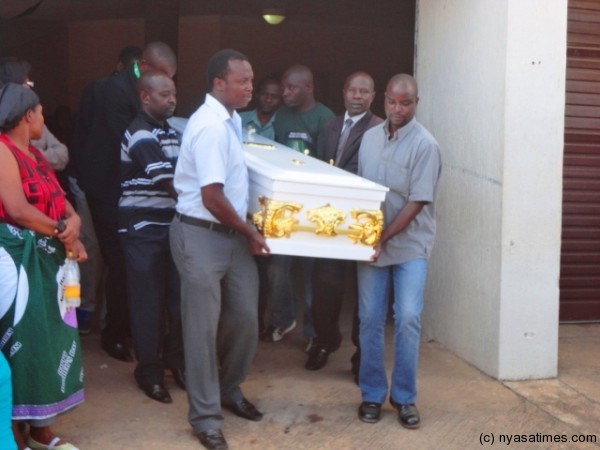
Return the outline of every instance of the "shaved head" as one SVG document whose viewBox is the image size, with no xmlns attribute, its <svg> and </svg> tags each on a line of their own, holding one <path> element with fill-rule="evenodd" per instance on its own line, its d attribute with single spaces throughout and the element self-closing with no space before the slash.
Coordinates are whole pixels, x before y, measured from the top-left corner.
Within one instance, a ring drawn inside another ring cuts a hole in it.
<svg viewBox="0 0 600 450">
<path fill-rule="evenodd" d="M 163 72 L 172 78 L 175 75 L 177 67 L 176 57 L 172 49 L 165 42 L 150 42 L 144 49 L 140 63 L 140 70 L 144 72 L 151 69 L 157 70 Z"/>
<path fill-rule="evenodd" d="M 384 105 L 389 124 L 389 130 L 392 135 L 400 128 L 404 126 L 412 120 L 415 114 L 417 106 L 419 100 L 418 95 L 417 83 L 413 77 L 407 74 L 396 74 L 389 81 L 386 88 Z"/>
<path fill-rule="evenodd" d="M 307 85 L 313 85 L 313 74 L 311 70 L 307 66 L 298 64 L 290 67 L 286 71 L 283 76 L 283 78 L 289 77 L 293 77 L 297 80 L 306 84 Z"/>
<path fill-rule="evenodd" d="M 176 89 L 173 80 L 165 73 L 154 69 L 150 69 L 143 73 L 139 80 L 138 85 L 139 94 L 142 108 L 145 112 L 156 120 L 161 122 L 173 115 L 176 105 Z"/>
<path fill-rule="evenodd" d="M 412 92 L 415 97 L 418 97 L 418 89 L 416 81 L 411 75 L 402 73 L 393 76 L 389 81 L 387 87 L 390 90 L 395 90 L 398 88 L 403 88 Z"/>
<path fill-rule="evenodd" d="M 315 103 L 314 95 L 313 74 L 311 70 L 306 66 L 297 64 L 292 66 L 286 70 L 282 78 L 283 93 L 282 98 L 286 106 L 301 111 L 306 111 L 314 107 Z"/>
<path fill-rule="evenodd" d="M 172 79 L 168 75 L 163 72 L 154 69 L 150 69 L 142 74 L 139 80 L 138 85 L 138 92 L 144 91 L 148 92 L 152 90 L 157 88 L 157 86 L 162 85 L 165 79 L 169 80 L 169 84 L 173 84 Z"/>
</svg>

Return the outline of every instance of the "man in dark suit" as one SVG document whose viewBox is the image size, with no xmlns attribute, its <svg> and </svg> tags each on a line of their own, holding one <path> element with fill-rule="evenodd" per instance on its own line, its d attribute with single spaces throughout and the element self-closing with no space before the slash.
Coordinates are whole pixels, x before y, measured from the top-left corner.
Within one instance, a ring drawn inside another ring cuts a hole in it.
<svg viewBox="0 0 600 450">
<path fill-rule="evenodd" d="M 137 92 L 137 81 L 143 72 L 153 69 L 164 73 L 172 78 L 176 71 L 176 62 L 175 55 L 169 46 L 161 42 L 152 42 L 145 47 L 140 61 L 114 75 L 94 84 L 91 102 L 80 106 L 80 114 L 86 115 L 90 125 L 89 129 L 80 128 L 85 124 L 81 121 L 76 121 L 72 159 L 74 173 L 80 187 L 85 193 L 106 270 L 105 286 L 106 306 L 106 323 L 101 335 L 102 347 L 111 357 L 124 361 L 131 361 L 132 357 L 126 343 L 129 332 L 129 320 L 124 261 L 119 240 L 117 215 L 120 192 L 120 163 L 121 141 L 125 131 L 140 109 L 139 98 Z"/>
<path fill-rule="evenodd" d="M 364 132 L 383 121 L 383 119 L 373 114 L 369 108 L 375 96 L 374 81 L 368 73 L 357 72 L 348 76 L 344 85 L 343 94 L 346 113 L 328 121 L 319 137 L 317 156 L 321 159 L 356 175 L 358 168 L 358 152 Z M 344 295 L 345 275 L 346 270 L 355 272 L 355 265 L 342 260 L 316 258 L 313 276 L 313 299 L 311 313 L 317 335 L 314 345 L 310 352 L 305 368 L 309 370 L 319 370 L 326 364 L 330 354 L 339 348 L 342 338 L 339 328 L 339 317 Z M 353 342 L 358 346 L 357 320 L 355 316 L 353 331 Z M 358 350 L 353 360 L 353 372 L 357 373 L 359 355 Z"/>
</svg>

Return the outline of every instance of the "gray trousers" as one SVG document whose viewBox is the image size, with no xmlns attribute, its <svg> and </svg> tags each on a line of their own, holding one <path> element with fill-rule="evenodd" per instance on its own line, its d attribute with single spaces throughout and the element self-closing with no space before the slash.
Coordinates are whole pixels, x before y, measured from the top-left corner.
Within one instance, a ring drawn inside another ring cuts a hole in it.
<svg viewBox="0 0 600 450">
<path fill-rule="evenodd" d="M 245 378 L 256 351 L 258 333 L 257 326 L 258 276 L 255 262 L 248 248 L 246 239 L 242 235 L 221 233 L 181 222 L 175 217 L 170 230 L 170 242 L 172 255 L 179 272 L 181 281 L 181 306 L 186 374 L 186 385 L 190 408 L 188 419 L 196 433 L 221 428 L 222 419 L 221 403 L 227 404 L 241 400 L 242 394 L 239 386 Z"/>
</svg>

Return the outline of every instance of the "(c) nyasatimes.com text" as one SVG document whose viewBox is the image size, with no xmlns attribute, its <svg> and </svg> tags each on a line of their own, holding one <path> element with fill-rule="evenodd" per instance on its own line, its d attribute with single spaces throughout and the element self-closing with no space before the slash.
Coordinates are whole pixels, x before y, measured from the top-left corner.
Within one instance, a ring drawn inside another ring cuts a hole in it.
<svg viewBox="0 0 600 450">
<path fill-rule="evenodd" d="M 520 434 L 480 433 L 479 440 L 481 445 L 494 445 L 495 443 L 505 445 L 510 445 L 513 443 L 597 443 L 597 436 L 595 435 L 576 434 L 572 435 L 560 434 L 546 434 L 542 433 L 526 434 Z"/>
</svg>

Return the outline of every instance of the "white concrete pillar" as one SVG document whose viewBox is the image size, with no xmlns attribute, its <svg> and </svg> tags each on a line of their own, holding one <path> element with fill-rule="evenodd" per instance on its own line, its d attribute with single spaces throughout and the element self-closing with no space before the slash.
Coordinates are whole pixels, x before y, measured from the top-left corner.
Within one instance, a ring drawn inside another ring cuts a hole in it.
<svg viewBox="0 0 600 450">
<path fill-rule="evenodd" d="M 432 257 L 423 323 L 425 335 L 438 341 L 491 376 L 509 380 L 554 377 L 557 371 L 559 278 L 561 235 L 562 179 L 566 52 L 567 0 L 417 0 L 416 71 L 420 97 L 417 117 L 440 142 L 444 163 L 437 210 L 438 234 Z"/>
</svg>

